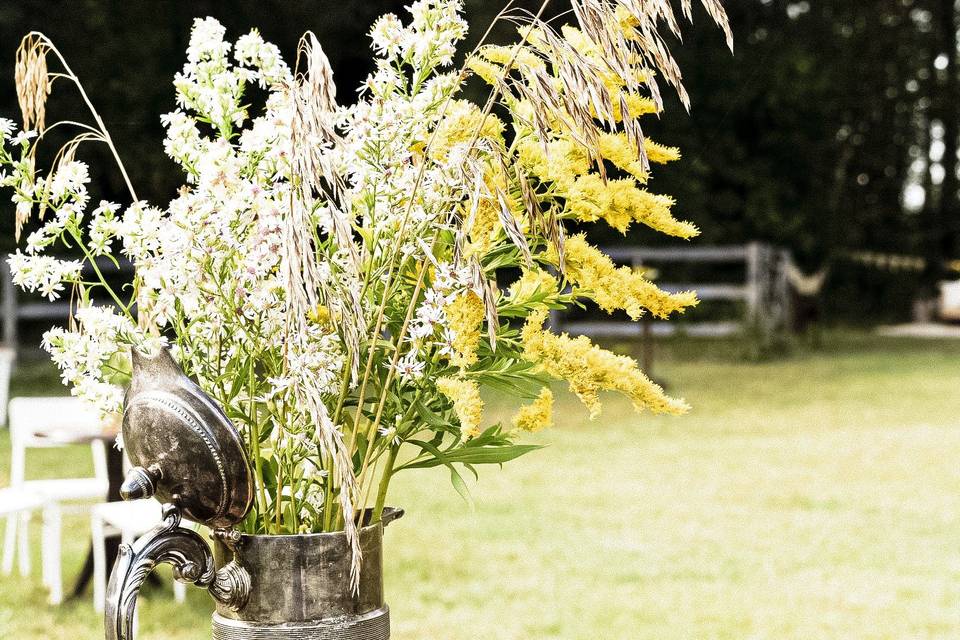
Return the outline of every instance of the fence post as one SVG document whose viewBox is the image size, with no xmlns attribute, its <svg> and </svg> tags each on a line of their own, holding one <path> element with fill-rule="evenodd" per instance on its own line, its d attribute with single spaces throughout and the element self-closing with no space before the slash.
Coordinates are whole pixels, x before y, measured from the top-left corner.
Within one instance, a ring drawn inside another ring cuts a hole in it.
<svg viewBox="0 0 960 640">
<path fill-rule="evenodd" d="M 776 284 L 775 288 L 776 298 L 778 305 L 778 329 L 785 333 L 789 330 L 793 313 L 788 274 L 788 266 L 792 261 L 791 251 L 782 248 L 779 252 L 779 258 L 776 264 Z"/>
<path fill-rule="evenodd" d="M 761 276 L 762 268 L 761 261 L 762 247 L 760 242 L 754 241 L 747 244 L 746 269 L 746 308 L 745 327 L 760 320 L 760 311 L 762 295 L 761 286 Z"/>
<path fill-rule="evenodd" d="M 3 345 L 8 348 L 17 349 L 17 293 L 7 261 L 0 258 L 0 303 L 2 307 L 3 323 Z"/>
</svg>

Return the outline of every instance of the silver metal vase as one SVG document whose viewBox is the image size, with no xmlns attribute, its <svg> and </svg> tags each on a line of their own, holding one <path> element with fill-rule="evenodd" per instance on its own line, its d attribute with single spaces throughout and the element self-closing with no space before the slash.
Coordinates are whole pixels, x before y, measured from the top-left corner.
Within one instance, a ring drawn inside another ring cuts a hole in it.
<svg viewBox="0 0 960 640">
<path fill-rule="evenodd" d="M 363 527 L 360 534 L 363 563 L 358 593 L 354 593 L 350 587 L 351 548 L 343 532 L 286 536 L 238 535 L 230 539 L 219 536 L 213 546 L 217 567 L 229 567 L 232 562 L 244 568 L 250 578 L 249 594 L 243 607 L 234 607 L 219 601 L 213 619 L 213 640 L 387 640 L 390 636 L 389 609 L 383 600 L 382 553 L 383 527 L 403 513 L 394 509 L 386 509 L 381 522 Z"/>
<path fill-rule="evenodd" d="M 183 373 L 167 350 L 151 356 L 133 352 L 133 378 L 125 401 L 123 435 L 127 453 L 133 465 L 120 492 L 125 499 L 156 498 L 163 503 L 164 522 L 132 545 L 122 545 L 108 586 L 105 619 L 105 640 L 135 640 L 136 602 L 143 582 L 158 563 L 171 564 L 176 578 L 207 589 L 217 604 L 213 620 L 213 638 L 217 640 L 388 640 L 390 636 L 389 610 L 383 599 L 382 546 L 384 525 L 402 516 L 402 510 L 387 508 L 378 522 L 365 524 L 359 532 L 363 560 L 358 591 L 352 591 L 350 582 L 351 550 L 344 532 L 283 536 L 244 535 L 232 529 L 250 511 L 252 500 L 252 478 L 239 433 L 218 405 Z M 194 529 L 180 527 L 182 515 L 212 529 L 213 549 Z"/>
</svg>

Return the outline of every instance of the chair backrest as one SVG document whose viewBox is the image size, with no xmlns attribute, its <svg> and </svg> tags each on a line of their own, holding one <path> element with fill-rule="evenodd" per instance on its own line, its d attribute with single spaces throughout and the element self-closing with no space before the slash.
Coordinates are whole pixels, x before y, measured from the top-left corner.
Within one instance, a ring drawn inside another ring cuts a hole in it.
<svg viewBox="0 0 960 640">
<path fill-rule="evenodd" d="M 12 448 L 11 473 L 11 484 L 16 486 L 25 480 L 25 453 L 27 448 L 50 448 L 90 442 L 92 449 L 95 477 L 106 482 L 107 476 L 106 445 L 99 437 L 104 427 L 104 421 L 97 411 L 84 402 L 74 397 L 17 397 L 10 400 L 8 413 Z"/>
</svg>

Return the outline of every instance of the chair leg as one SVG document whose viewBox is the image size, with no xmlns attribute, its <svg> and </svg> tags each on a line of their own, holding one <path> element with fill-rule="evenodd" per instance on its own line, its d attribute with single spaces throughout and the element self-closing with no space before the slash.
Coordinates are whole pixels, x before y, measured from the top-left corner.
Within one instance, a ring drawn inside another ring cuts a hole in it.
<svg viewBox="0 0 960 640">
<path fill-rule="evenodd" d="M 175 601 L 179 604 L 184 603 L 186 598 L 186 587 L 187 585 L 175 579 L 174 578 L 173 587 Z"/>
<path fill-rule="evenodd" d="M 104 524 L 98 513 L 92 513 L 91 518 L 91 529 L 93 560 L 93 603 L 95 612 L 103 612 L 105 607 L 106 587 L 106 558 Z"/>
<path fill-rule="evenodd" d="M 29 548 L 29 525 L 32 513 L 25 512 L 20 515 L 20 522 L 17 530 L 18 536 L 19 571 L 21 576 L 28 576 L 31 571 L 31 566 Z"/>
<path fill-rule="evenodd" d="M 12 573 L 16 550 L 17 538 L 18 514 L 12 514 L 7 516 L 6 523 L 2 563 L 2 571 L 3 575 L 9 575 Z"/>
<path fill-rule="evenodd" d="M 44 507 L 43 514 L 42 554 L 43 562 L 43 571 L 46 584 L 49 588 L 49 602 L 52 606 L 61 604 L 63 599 L 62 577 L 61 538 L 61 531 L 62 519 L 60 506 L 54 502 Z"/>
</svg>

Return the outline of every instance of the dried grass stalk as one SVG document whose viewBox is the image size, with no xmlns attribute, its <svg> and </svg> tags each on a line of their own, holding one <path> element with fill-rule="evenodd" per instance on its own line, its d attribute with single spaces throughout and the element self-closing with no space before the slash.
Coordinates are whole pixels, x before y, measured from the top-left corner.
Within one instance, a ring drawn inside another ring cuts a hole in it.
<svg viewBox="0 0 960 640">
<path fill-rule="evenodd" d="M 46 56 L 50 49 L 48 42 L 38 34 L 31 33 L 22 40 L 16 52 L 15 73 L 15 82 L 17 98 L 22 115 L 24 130 L 35 130 L 41 133 L 45 127 L 45 116 L 46 102 L 52 88 L 52 81 L 48 72 Z"/>
</svg>

